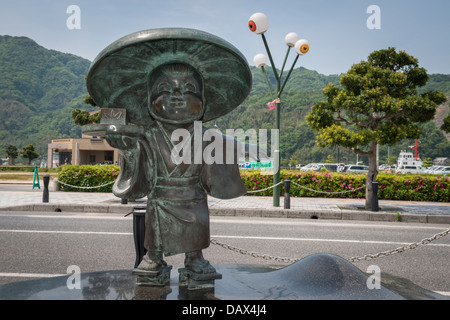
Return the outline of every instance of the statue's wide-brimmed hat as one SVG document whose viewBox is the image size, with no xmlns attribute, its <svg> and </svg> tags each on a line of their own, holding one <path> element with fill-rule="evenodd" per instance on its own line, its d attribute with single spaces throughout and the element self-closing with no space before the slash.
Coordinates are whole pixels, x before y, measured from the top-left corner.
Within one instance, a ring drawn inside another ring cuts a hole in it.
<svg viewBox="0 0 450 320">
<path fill-rule="evenodd" d="M 204 80 L 205 112 L 202 121 L 209 121 L 228 113 L 240 105 L 250 92 L 252 83 L 252 76 L 247 62 L 241 52 L 228 42 L 218 37 L 200 30 L 181 28 L 164 28 L 147 30 L 134 33 L 117 40 L 102 51 L 91 64 L 87 77 L 87 90 L 99 108 L 126 108 L 131 123 L 145 125 L 148 120 L 148 96 L 147 83 L 150 73 L 158 66 L 169 63 L 187 63 L 196 69 L 202 76 Z"/>
</svg>

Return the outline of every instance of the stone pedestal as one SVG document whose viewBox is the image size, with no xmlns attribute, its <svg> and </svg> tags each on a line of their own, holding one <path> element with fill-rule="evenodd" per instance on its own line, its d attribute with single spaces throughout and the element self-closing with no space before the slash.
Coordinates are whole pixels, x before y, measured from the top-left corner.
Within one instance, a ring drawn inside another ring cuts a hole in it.
<svg viewBox="0 0 450 320">
<path fill-rule="evenodd" d="M 137 285 L 138 280 L 147 282 L 148 278 L 162 276 L 164 272 L 156 275 L 144 274 L 133 274 L 133 270 L 119 270 L 81 274 L 80 289 L 69 289 L 67 285 L 71 275 L 12 283 L 0 286 L 0 300 L 105 300 L 109 299 L 146 300 L 252 300 L 266 301 L 271 300 L 421 300 L 428 299 L 449 300 L 450 298 L 422 288 L 405 279 L 381 273 L 381 287 L 372 289 L 368 285 L 369 276 L 341 257 L 325 254 L 315 254 L 280 269 L 259 266 L 231 265 L 218 265 L 217 270 L 223 278 L 219 281 L 209 280 L 214 282 L 213 286 L 199 278 L 193 278 L 180 267 L 173 267 L 169 281 L 164 281 L 158 286 L 147 286 Z M 195 285 L 201 284 L 196 291 L 188 288 L 191 279 Z"/>
<path fill-rule="evenodd" d="M 215 280 L 222 279 L 222 275 L 216 272 L 208 274 L 198 274 L 186 269 L 187 268 L 182 268 L 178 270 L 179 274 L 179 286 L 186 286 L 190 290 L 198 290 L 211 288 L 215 288 Z"/>
<path fill-rule="evenodd" d="M 170 271 L 172 270 L 172 266 L 167 266 L 158 271 L 149 271 L 137 269 L 134 269 L 132 274 L 137 276 L 136 283 L 139 286 L 151 286 L 162 287 L 168 285 L 170 281 Z"/>
</svg>

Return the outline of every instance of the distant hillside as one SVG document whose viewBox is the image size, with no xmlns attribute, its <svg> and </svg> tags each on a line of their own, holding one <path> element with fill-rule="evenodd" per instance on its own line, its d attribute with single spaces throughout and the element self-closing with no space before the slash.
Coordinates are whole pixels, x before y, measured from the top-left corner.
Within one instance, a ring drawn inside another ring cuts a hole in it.
<svg viewBox="0 0 450 320">
<path fill-rule="evenodd" d="M 4 148 L 8 143 L 20 148 L 29 143 L 34 144 L 42 156 L 47 156 L 47 145 L 51 139 L 69 137 L 79 137 L 81 133 L 80 127 L 74 124 L 70 113 L 75 108 L 95 110 L 82 102 L 86 94 L 85 77 L 91 61 L 73 55 L 46 49 L 29 38 L 22 37 L 0 36 L 0 155 L 4 156 Z M 303 163 L 311 161 L 324 161 L 330 153 L 337 160 L 348 163 L 356 161 L 356 156 L 351 152 L 340 148 L 324 149 L 315 146 L 315 133 L 308 127 L 304 118 L 314 104 L 323 99 L 321 89 L 329 83 L 339 84 L 340 75 L 322 75 L 315 71 L 301 67 L 294 70 L 282 96 L 281 125 L 281 154 L 285 165 L 288 159 Z M 252 67 L 253 79 L 253 89 L 250 95 L 242 105 L 229 114 L 208 125 L 216 125 L 223 131 L 229 128 L 256 129 L 274 129 L 275 112 L 268 109 L 265 104 L 273 99 L 267 88 L 266 81 L 261 70 Z M 421 157 L 450 157 L 450 143 L 434 123 L 430 122 L 424 125 L 424 132 L 421 141 Z M 432 90 L 439 90 L 450 96 L 450 75 L 435 74 L 430 76 L 430 80 L 421 91 Z M 395 146 L 391 146 L 389 153 L 396 155 L 400 150 L 412 145 L 411 141 L 405 141 Z M 438 108 L 436 123 L 440 121 L 450 112 L 447 104 Z M 274 89 L 275 81 L 271 68 L 265 68 Z M 388 147 L 380 147 L 380 160 L 387 156 Z"/>
<path fill-rule="evenodd" d="M 340 75 L 323 75 L 311 70 L 301 67 L 293 71 L 281 99 L 281 115 L 280 146 L 281 156 L 284 160 L 282 164 L 287 165 L 291 159 L 293 163 L 324 162 L 330 154 L 337 161 L 348 163 L 353 163 L 357 160 L 355 154 L 342 148 L 326 149 L 317 147 L 315 143 L 316 132 L 312 131 L 306 123 L 305 117 L 313 105 L 324 98 L 320 90 L 330 82 L 339 86 Z M 269 129 L 274 128 L 275 118 L 275 112 L 268 109 L 265 104 L 273 99 L 267 88 L 267 82 L 261 70 L 252 67 L 254 82 L 253 89 L 248 99 L 240 106 L 229 114 L 217 120 L 214 124 L 222 130 L 229 128 L 241 128 L 245 130 L 252 128 L 260 128 Z M 438 107 L 434 121 L 422 125 L 423 130 L 419 151 L 422 158 L 450 157 L 450 137 L 437 128 L 442 124 L 442 120 L 450 113 L 450 108 L 447 104 Z M 420 94 L 429 90 L 438 90 L 450 97 L 450 75 L 435 74 L 431 75 L 427 85 L 419 89 Z M 398 155 L 401 150 L 406 150 L 415 143 L 406 140 L 394 146 L 380 146 L 380 161 L 384 162 L 388 155 Z M 271 68 L 265 68 L 272 88 L 275 88 L 275 80 Z M 367 160 L 359 158 L 360 162 Z"/>
<path fill-rule="evenodd" d="M 34 144 L 41 155 L 46 155 L 47 145 L 53 138 L 80 136 L 80 128 L 74 124 L 70 116 L 72 108 L 82 106 L 84 97 L 87 93 L 85 85 L 85 77 L 91 61 L 73 55 L 45 49 L 29 38 L 23 37 L 0 36 L 0 140 L 2 145 L 13 144 L 19 148 L 30 143 Z"/>
</svg>

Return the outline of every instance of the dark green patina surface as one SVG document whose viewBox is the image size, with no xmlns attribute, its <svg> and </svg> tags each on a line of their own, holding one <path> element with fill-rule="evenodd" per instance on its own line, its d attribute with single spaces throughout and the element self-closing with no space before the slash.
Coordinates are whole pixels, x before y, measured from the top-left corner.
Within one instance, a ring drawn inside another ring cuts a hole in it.
<svg viewBox="0 0 450 320">
<path fill-rule="evenodd" d="M 203 31 L 179 28 L 170 28 L 143 31 L 132 34 L 118 40 L 103 50 L 93 62 L 87 75 L 87 88 L 92 98 L 102 109 L 102 119 L 100 124 L 85 126 L 82 131 L 94 135 L 104 135 L 111 146 L 119 149 L 121 172 L 113 188 L 114 194 L 120 198 L 135 199 L 147 196 L 147 213 L 145 221 L 145 238 L 144 245 L 148 252 L 137 269 L 138 283 L 164 285 L 170 277 L 170 268 L 164 261 L 164 256 L 185 253 L 185 271 L 182 276 L 184 281 L 190 281 L 189 288 L 194 289 L 211 285 L 221 277 L 203 256 L 202 250 L 209 246 L 209 213 L 207 203 L 207 195 L 226 199 L 240 196 L 246 193 L 246 189 L 240 177 L 237 160 L 231 164 L 198 162 L 198 155 L 202 156 L 208 143 L 202 140 L 205 129 L 201 128 L 199 137 L 195 137 L 195 123 L 210 121 L 233 110 L 246 98 L 250 91 L 252 82 L 251 73 L 244 57 L 234 46 L 220 38 Z M 175 145 L 172 134 L 179 129 L 184 129 L 188 134 L 183 141 L 191 150 L 181 163 L 174 161 L 172 155 Z M 236 141 L 232 157 L 237 159 L 238 146 Z M 224 147 L 229 137 L 221 136 Z M 225 148 L 215 152 L 231 152 Z"/>
</svg>

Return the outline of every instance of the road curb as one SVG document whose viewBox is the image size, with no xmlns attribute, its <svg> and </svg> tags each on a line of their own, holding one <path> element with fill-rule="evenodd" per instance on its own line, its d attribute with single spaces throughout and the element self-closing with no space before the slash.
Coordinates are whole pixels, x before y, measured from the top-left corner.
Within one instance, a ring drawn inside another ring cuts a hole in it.
<svg viewBox="0 0 450 320">
<path fill-rule="evenodd" d="M 450 215 L 416 214 L 396 212 L 375 212 L 356 210 L 343 210 L 339 211 L 323 210 L 307 210 L 276 208 L 221 208 L 209 207 L 210 216 L 258 217 L 282 218 L 303 219 L 337 220 L 375 221 L 388 222 L 421 223 L 446 224 L 450 224 Z M 144 204 L 133 203 L 112 205 L 91 205 L 73 204 L 44 203 L 40 204 L 32 204 L 11 206 L 0 208 L 0 210 L 17 212 L 20 211 L 66 212 L 93 213 L 102 213 L 127 214 L 133 211 L 133 207 Z"/>
</svg>

